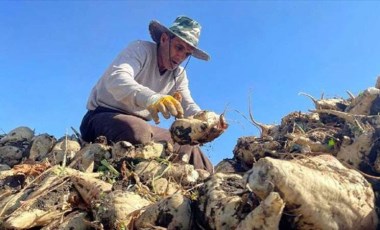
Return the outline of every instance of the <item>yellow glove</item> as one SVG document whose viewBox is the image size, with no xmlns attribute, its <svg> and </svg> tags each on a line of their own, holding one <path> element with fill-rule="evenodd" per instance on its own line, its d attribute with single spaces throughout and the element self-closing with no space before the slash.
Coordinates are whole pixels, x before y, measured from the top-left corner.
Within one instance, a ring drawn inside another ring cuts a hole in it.
<svg viewBox="0 0 380 230">
<path fill-rule="evenodd" d="M 148 99 L 150 102 L 147 108 L 156 124 L 160 123 L 160 120 L 158 114 L 160 111 L 166 119 L 170 118 L 170 114 L 171 115 L 178 118 L 183 118 L 184 113 L 181 105 L 180 102 L 173 97 L 169 95 L 155 95 Z"/>
</svg>

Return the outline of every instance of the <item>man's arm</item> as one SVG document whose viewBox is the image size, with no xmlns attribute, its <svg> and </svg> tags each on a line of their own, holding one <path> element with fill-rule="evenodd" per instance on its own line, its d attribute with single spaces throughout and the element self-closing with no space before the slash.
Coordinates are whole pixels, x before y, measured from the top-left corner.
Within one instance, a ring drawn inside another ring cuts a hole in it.
<svg viewBox="0 0 380 230">
<path fill-rule="evenodd" d="M 149 97 L 155 94 L 155 92 L 148 88 L 140 84 L 135 80 L 135 76 L 144 68 L 144 64 L 147 60 L 149 54 L 143 44 L 138 41 L 128 46 L 118 57 L 111 65 L 108 70 L 105 81 L 104 81 L 106 90 L 114 97 L 114 99 L 121 103 L 127 107 L 134 107 L 147 108 L 147 101 Z"/>
<path fill-rule="evenodd" d="M 112 95 L 112 97 L 128 111 L 141 110 L 147 109 L 151 116 L 158 125 L 159 119 L 158 113 L 162 113 L 165 118 L 169 118 L 171 115 L 177 117 L 183 117 L 183 110 L 180 103 L 170 95 L 159 94 L 152 90 L 150 88 L 138 83 L 135 79 L 137 74 L 139 74 L 143 69 L 145 73 L 153 73 L 155 69 L 150 70 L 146 68 L 155 68 L 156 63 L 153 63 L 155 59 L 150 55 L 155 55 L 151 50 L 152 47 L 148 47 L 141 42 L 137 42 L 133 43 L 122 52 L 109 68 L 104 77 L 104 86 L 107 92 Z M 149 74 L 141 74 L 140 78 L 151 81 L 155 81 L 156 77 Z"/>
</svg>

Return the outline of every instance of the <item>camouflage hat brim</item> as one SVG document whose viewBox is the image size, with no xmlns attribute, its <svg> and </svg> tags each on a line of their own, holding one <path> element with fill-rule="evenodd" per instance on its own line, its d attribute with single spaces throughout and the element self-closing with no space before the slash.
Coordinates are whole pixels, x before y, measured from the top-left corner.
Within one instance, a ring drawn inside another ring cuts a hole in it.
<svg viewBox="0 0 380 230">
<path fill-rule="evenodd" d="M 149 27 L 150 34 L 154 42 L 159 43 L 161 36 L 163 32 L 167 32 L 176 36 L 194 48 L 194 50 L 192 56 L 194 56 L 196 58 L 207 61 L 210 60 L 210 56 L 207 53 L 196 47 L 191 43 L 189 42 L 183 37 L 179 34 L 174 32 L 155 20 L 154 20 L 150 22 Z"/>
</svg>

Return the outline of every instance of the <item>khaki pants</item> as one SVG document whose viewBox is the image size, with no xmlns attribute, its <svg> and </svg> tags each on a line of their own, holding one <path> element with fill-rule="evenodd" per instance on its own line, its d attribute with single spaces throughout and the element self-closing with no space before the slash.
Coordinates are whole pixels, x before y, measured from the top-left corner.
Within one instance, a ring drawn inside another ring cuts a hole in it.
<svg viewBox="0 0 380 230">
<path fill-rule="evenodd" d="M 189 156 L 189 163 L 193 165 L 197 169 L 203 169 L 213 173 L 213 168 L 212 164 L 202 151 L 199 146 L 183 145 L 179 145 L 173 142 L 170 135 L 170 132 L 166 129 L 151 125 L 145 120 L 139 117 L 122 113 L 118 111 L 102 107 L 98 107 L 96 110 L 87 112 L 84 117 L 81 124 L 80 129 L 83 141 L 92 142 L 99 136 L 105 136 L 108 141 L 116 142 L 121 141 L 127 141 L 133 144 L 146 144 L 152 141 L 158 142 L 161 141 L 166 141 L 173 144 L 175 153 L 176 151 L 181 157 L 185 154 Z"/>
</svg>

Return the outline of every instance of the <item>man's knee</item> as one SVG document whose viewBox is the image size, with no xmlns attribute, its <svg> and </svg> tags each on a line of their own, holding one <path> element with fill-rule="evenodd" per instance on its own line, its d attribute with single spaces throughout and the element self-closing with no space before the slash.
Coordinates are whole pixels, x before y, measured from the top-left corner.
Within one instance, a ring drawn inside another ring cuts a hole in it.
<svg viewBox="0 0 380 230">
<path fill-rule="evenodd" d="M 152 141 L 152 131 L 151 127 L 145 120 L 129 115 L 118 115 L 114 118 L 119 121 L 118 122 L 117 129 L 116 126 L 114 132 L 118 132 L 115 136 L 115 140 L 113 141 L 127 141 L 132 143 L 133 144 L 146 144 Z"/>
</svg>

